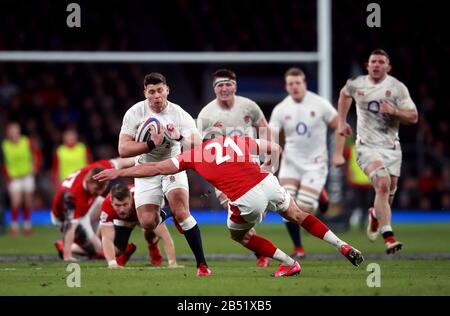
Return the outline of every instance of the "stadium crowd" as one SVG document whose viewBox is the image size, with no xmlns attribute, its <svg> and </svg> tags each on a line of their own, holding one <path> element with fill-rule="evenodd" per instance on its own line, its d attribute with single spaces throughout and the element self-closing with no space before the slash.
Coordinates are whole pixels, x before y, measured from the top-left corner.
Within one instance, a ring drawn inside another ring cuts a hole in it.
<svg viewBox="0 0 450 316">
<path fill-rule="evenodd" d="M 80 30 L 57 26 L 65 23 L 66 13 L 64 8 L 45 3 L 37 8 L 24 3 L 5 3 L 0 15 L 0 50 L 61 50 L 160 51 L 312 51 L 316 46 L 315 3 L 280 2 L 275 0 L 261 1 L 256 7 L 247 2 L 225 2 L 215 5 L 207 1 L 178 0 L 154 4 L 130 1 L 105 7 L 96 2 L 79 1 L 83 11 L 83 24 Z M 165 73 L 173 88 L 170 99 L 177 103 L 189 105 L 186 109 L 195 119 L 204 102 L 203 81 L 211 76 L 208 66 L 173 64 L 162 65 L 131 63 L 122 64 L 96 63 L 0 63 L 0 126 L 4 127 L 10 120 L 19 122 L 23 130 L 41 149 L 43 158 L 39 174 L 34 208 L 48 208 L 55 189 L 51 179 L 52 158 L 66 128 L 75 126 L 81 139 L 91 150 L 94 160 L 117 157 L 117 141 L 125 110 L 142 98 L 142 79 L 148 71 L 160 71 Z M 450 101 L 445 89 L 445 74 L 448 70 L 450 47 L 445 45 L 439 31 L 429 29 L 430 19 L 437 23 L 445 23 L 432 15 L 418 9 L 404 8 L 411 21 L 420 21 L 428 37 L 419 39 L 417 34 L 408 32 L 405 23 L 386 14 L 383 23 L 390 24 L 391 33 L 365 28 L 354 28 L 361 16 L 352 12 L 365 9 L 364 5 L 354 5 L 347 0 L 333 6 L 333 66 L 334 106 L 338 96 L 338 87 L 343 85 L 347 77 L 363 73 L 367 54 L 374 48 L 383 47 L 391 54 L 393 74 L 407 84 L 420 114 L 419 125 L 402 127 L 400 134 L 404 152 L 402 176 L 394 207 L 398 209 L 450 210 L 450 149 L 448 145 L 449 125 L 446 107 Z M 214 199 L 203 199 L 205 188 L 191 177 L 191 208 L 209 208 Z M 240 65 L 236 71 L 241 78 L 252 75 L 252 65 Z M 279 87 L 283 85 L 283 71 L 277 72 L 280 66 L 267 65 L 267 72 L 279 76 Z M 262 103 L 262 109 L 268 118 L 275 104 Z M 157 13 L 162 11 L 171 13 L 177 24 Z M 383 1 L 382 6 L 395 10 L 396 6 Z M 2 16 L 12 9 L 20 14 Z M 4 137 L 5 129 L 0 128 L 0 140 Z M 425 11 L 425 1 L 418 1 Z M 43 19 L 53 15 L 56 19 Z"/>
</svg>

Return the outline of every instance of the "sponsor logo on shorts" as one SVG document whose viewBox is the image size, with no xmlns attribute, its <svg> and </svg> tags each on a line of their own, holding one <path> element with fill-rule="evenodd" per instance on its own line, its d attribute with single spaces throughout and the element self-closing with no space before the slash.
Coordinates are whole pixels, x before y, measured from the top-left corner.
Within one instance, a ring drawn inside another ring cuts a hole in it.
<svg viewBox="0 0 450 316">
<path fill-rule="evenodd" d="M 170 182 L 173 182 L 171 183 L 175 182 L 175 176 L 171 175 L 169 178 Z"/>
</svg>

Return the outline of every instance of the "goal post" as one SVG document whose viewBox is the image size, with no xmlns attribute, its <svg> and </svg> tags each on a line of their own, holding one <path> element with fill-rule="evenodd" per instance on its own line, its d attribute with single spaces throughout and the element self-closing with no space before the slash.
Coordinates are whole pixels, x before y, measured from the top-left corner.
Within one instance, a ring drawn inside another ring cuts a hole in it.
<svg viewBox="0 0 450 316">
<path fill-rule="evenodd" d="M 317 0 L 317 27 L 318 49 L 314 52 L 122 52 L 98 51 L 0 51 L 0 62 L 94 62 L 98 63 L 105 62 L 116 62 L 120 63 L 133 62 L 160 63 L 170 63 L 174 62 L 187 63 L 291 63 L 314 62 L 318 64 L 318 93 L 330 101 L 332 97 L 332 88 L 331 15 L 331 0 Z"/>
</svg>

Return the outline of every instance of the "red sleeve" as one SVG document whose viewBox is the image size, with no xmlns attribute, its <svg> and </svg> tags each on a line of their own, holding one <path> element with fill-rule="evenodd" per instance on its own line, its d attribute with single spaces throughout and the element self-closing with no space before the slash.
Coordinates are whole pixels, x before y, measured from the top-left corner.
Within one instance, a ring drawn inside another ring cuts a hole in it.
<svg viewBox="0 0 450 316">
<path fill-rule="evenodd" d="M 181 171 L 189 169 L 194 169 L 194 150 L 187 150 L 189 151 L 185 151 L 180 154 L 176 156 L 176 158 L 178 161 L 178 167 L 179 171 Z"/>
<path fill-rule="evenodd" d="M 58 186 L 59 184 L 59 163 L 57 153 L 57 151 L 55 151 L 53 156 L 52 165 L 52 178 L 55 186 Z"/>
<path fill-rule="evenodd" d="M 77 219 L 82 217 L 86 214 L 88 210 L 84 207 L 82 207 L 83 205 L 81 198 L 77 195 L 74 195 L 74 210 L 73 219 Z"/>
<path fill-rule="evenodd" d="M 115 214 L 116 214 L 112 206 L 110 198 L 110 194 L 108 194 L 102 203 L 101 207 L 100 208 L 101 213 L 100 214 L 100 223 L 102 224 L 109 223 L 113 223 L 113 221 L 116 217 Z"/>
</svg>

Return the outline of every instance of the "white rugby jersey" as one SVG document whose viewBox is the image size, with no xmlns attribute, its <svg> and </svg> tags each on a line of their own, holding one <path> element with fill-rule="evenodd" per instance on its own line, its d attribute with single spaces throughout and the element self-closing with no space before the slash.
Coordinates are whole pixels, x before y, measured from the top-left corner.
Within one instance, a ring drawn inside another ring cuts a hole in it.
<svg viewBox="0 0 450 316">
<path fill-rule="evenodd" d="M 194 133 L 198 133 L 194 119 L 184 110 L 178 105 L 169 101 L 166 109 L 159 113 L 155 113 L 150 107 L 148 100 L 143 100 L 133 105 L 126 113 L 124 117 L 120 133 L 122 133 L 135 137 L 137 130 L 141 123 L 150 117 L 155 117 L 160 121 L 161 125 L 165 127 L 169 124 L 174 124 L 183 136 L 187 137 Z M 137 162 L 139 163 L 161 161 L 175 156 L 181 152 L 181 146 L 179 142 L 175 141 L 169 141 L 168 143 L 158 146 L 149 153 L 143 154 L 138 157 Z"/>
<path fill-rule="evenodd" d="M 357 139 L 368 145 L 390 148 L 394 147 L 399 138 L 398 134 L 399 126 L 399 121 L 389 115 L 380 114 L 380 108 L 381 100 L 385 100 L 401 110 L 416 109 L 415 105 L 411 99 L 407 87 L 401 82 L 395 78 L 388 75 L 381 83 L 374 83 L 370 80 L 368 74 L 347 80 L 346 87 L 348 94 L 352 96 L 356 103 L 357 111 Z"/>
<path fill-rule="evenodd" d="M 223 108 L 216 99 L 207 104 L 200 112 L 197 119 L 197 125 L 202 134 L 203 137 L 214 128 L 217 128 L 221 130 L 222 135 L 233 136 L 241 136 L 246 135 L 254 138 L 256 137 L 255 132 L 253 127 L 264 115 L 259 106 L 253 101 L 247 98 L 239 96 L 235 96 L 235 101 L 233 107 L 230 109 Z"/>
<path fill-rule="evenodd" d="M 307 91 L 303 100 L 299 103 L 293 100 L 291 96 L 288 96 L 273 109 L 269 123 L 272 128 L 284 130 L 286 141 L 283 155 L 285 155 L 294 161 L 299 161 L 305 163 L 319 163 L 328 161 L 327 146 L 327 129 L 328 125 L 337 114 L 336 110 L 327 100 L 312 92 Z"/>
</svg>

